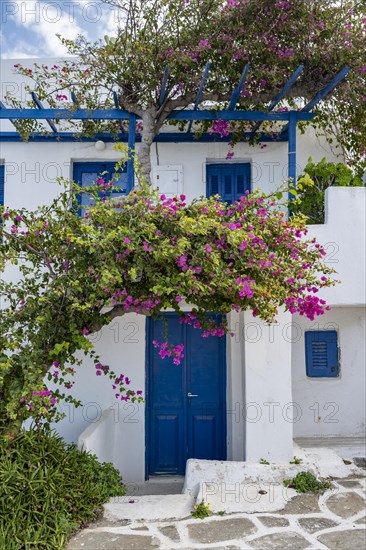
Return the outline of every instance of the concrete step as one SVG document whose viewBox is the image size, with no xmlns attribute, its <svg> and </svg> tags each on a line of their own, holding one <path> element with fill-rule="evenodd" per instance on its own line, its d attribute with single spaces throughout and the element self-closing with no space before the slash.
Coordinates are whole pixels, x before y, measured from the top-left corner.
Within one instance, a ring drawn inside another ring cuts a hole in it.
<svg viewBox="0 0 366 550">
<path fill-rule="evenodd" d="M 178 494 L 174 495 L 146 495 L 134 497 L 125 496 L 112 498 L 108 503 L 104 505 L 104 518 L 110 521 L 117 522 L 123 520 L 135 520 L 158 521 L 180 519 L 190 517 L 195 501 L 195 497 L 189 494 Z"/>
</svg>

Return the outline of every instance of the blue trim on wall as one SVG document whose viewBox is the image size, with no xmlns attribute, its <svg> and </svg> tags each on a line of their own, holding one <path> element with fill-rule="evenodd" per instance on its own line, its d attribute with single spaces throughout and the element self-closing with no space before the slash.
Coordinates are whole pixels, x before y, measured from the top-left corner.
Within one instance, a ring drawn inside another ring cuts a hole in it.
<svg viewBox="0 0 366 550">
<path fill-rule="evenodd" d="M 0 164 L 0 205 L 4 205 L 5 185 L 5 166 L 2 164 Z"/>
</svg>

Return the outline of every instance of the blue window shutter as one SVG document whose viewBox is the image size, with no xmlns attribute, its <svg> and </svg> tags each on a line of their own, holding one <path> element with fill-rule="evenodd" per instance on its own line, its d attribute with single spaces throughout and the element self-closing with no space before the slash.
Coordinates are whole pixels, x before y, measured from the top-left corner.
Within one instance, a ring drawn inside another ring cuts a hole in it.
<svg viewBox="0 0 366 550">
<path fill-rule="evenodd" d="M 223 201 L 230 204 L 235 200 L 234 177 L 234 172 L 229 167 L 222 170 L 222 181 L 223 185 L 222 196 Z"/>
<path fill-rule="evenodd" d="M 220 183 L 221 177 L 221 169 L 218 167 L 214 165 L 210 165 L 208 168 L 207 177 L 208 184 L 207 195 L 208 197 L 213 196 L 217 194 L 221 194 L 221 187 Z"/>
<path fill-rule="evenodd" d="M 115 186 L 119 188 L 113 191 L 113 196 L 124 196 L 127 192 L 127 169 L 125 166 L 124 170 L 117 173 L 115 171 L 115 163 L 113 162 L 106 163 L 106 162 L 84 162 L 80 163 L 74 163 L 73 174 L 74 181 L 81 186 L 87 186 L 92 185 L 96 178 L 103 173 L 107 181 L 113 180 Z M 83 211 L 90 203 L 89 197 L 78 196 L 79 203 L 83 205 Z"/>
<path fill-rule="evenodd" d="M 309 331 L 305 332 L 305 343 L 306 365 L 306 375 L 310 377 L 327 377 L 331 378 L 339 376 L 338 349 L 337 332 L 334 330 L 322 330 L 320 331 Z"/>
<path fill-rule="evenodd" d="M 4 171 L 5 173 L 4 166 L 5 165 L 0 165 L 0 205 L 4 205 L 4 201 L 5 183 L 5 176 Z"/>
<path fill-rule="evenodd" d="M 238 201 L 246 192 L 251 190 L 251 168 L 249 163 L 241 163 L 235 164 L 227 163 L 225 164 L 213 164 L 207 166 L 207 196 L 212 196 L 218 193 L 222 198 L 222 200 L 230 204 L 233 202 Z"/>
</svg>

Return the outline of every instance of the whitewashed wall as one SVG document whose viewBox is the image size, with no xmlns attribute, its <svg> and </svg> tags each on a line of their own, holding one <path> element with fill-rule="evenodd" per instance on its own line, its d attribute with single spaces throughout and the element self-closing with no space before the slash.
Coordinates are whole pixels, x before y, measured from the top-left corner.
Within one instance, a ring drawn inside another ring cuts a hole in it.
<svg viewBox="0 0 366 550">
<path fill-rule="evenodd" d="M 72 178 L 72 162 L 89 161 L 98 162 L 119 160 L 119 155 L 113 150 L 113 144 L 107 143 L 104 151 L 98 153 L 93 142 L 87 143 L 10 143 L 0 142 L 0 160 L 5 163 L 6 178 L 5 195 L 5 205 L 19 207 L 26 204 L 30 207 L 35 207 L 40 204 L 46 204 L 58 194 L 59 188 L 56 182 L 56 177 Z M 282 183 L 287 176 L 287 143 L 269 143 L 264 150 L 257 146 L 252 147 L 247 144 L 238 144 L 235 149 L 235 158 L 231 161 L 225 161 L 229 145 L 219 142 L 214 143 L 154 144 L 152 150 L 152 163 L 157 166 L 156 145 L 158 149 L 160 165 L 181 165 L 183 169 L 183 185 L 179 191 L 186 194 L 189 200 L 206 193 L 206 164 L 214 162 L 250 162 L 252 166 L 252 181 L 254 189 L 259 187 L 266 191 L 272 190 Z M 298 173 L 304 168 L 311 154 L 316 162 L 325 156 L 330 160 L 335 160 L 331 152 L 315 138 L 313 130 L 309 129 L 306 134 L 298 136 Z"/>
<path fill-rule="evenodd" d="M 339 380 L 309 381 L 305 376 L 303 339 L 292 342 L 290 315 L 283 315 L 277 324 L 268 327 L 255 322 L 249 314 L 232 314 L 230 322 L 236 337 L 227 339 L 227 402 L 228 460 L 256 460 L 266 456 L 271 460 L 287 460 L 291 454 L 292 429 L 298 435 L 357 434 L 362 426 L 361 396 L 364 368 L 364 350 L 362 346 L 364 315 L 360 306 L 365 304 L 364 284 L 365 276 L 365 189 L 336 188 L 327 191 L 327 224 L 310 228 L 310 234 L 316 236 L 322 244 L 327 245 L 328 255 L 326 259 L 338 270 L 343 284 L 323 294 L 336 307 L 326 318 L 338 323 L 341 349 L 341 376 Z M 75 395 L 85 403 L 81 409 L 64 408 L 68 416 L 56 427 L 67 440 L 74 441 L 84 432 L 83 443 L 105 460 L 112 460 L 120 469 L 126 481 L 142 481 L 145 474 L 145 407 L 117 403 L 109 380 L 97 378 L 92 364 L 86 360 L 75 378 Z M 56 181 L 56 176 L 71 177 L 73 161 L 112 161 L 120 158 L 109 143 L 103 152 L 97 152 L 94 143 L 1 143 L 0 147 L 0 159 L 6 166 L 5 205 L 15 208 L 26 207 L 33 208 L 50 202 L 60 191 Z M 134 388 L 145 390 L 145 319 L 133 313 L 113 322 L 92 338 L 103 360 L 113 369 L 131 377 Z M 182 166 L 182 184 L 179 192 L 185 193 L 189 200 L 206 193 L 206 164 L 225 160 L 228 148 L 225 143 L 197 143 L 193 144 L 160 144 L 152 148 L 152 164 Z M 276 143 L 263 148 L 240 144 L 236 147 L 233 162 L 251 162 L 253 186 L 270 191 L 287 177 L 287 143 Z M 318 162 L 325 155 L 328 160 L 336 160 L 324 141 L 317 139 L 311 129 L 304 135 L 298 135 L 298 159 L 299 173 L 310 155 Z M 326 401 L 339 403 L 339 421 L 337 425 L 325 423 L 323 408 L 320 422 L 313 422 L 314 415 L 304 416 L 292 426 L 292 417 L 296 415 L 293 403 L 298 403 L 305 412 L 314 396 L 322 408 Z M 2 95 L 13 86 L 22 89 L 22 83 L 11 73 L 13 62 L 5 62 L 2 77 Z M 302 331 L 309 325 L 302 319 L 295 319 Z M 2 129 L 13 130 L 11 125 L 3 122 Z M 6 276 L 16 276 L 10 270 Z M 260 415 L 252 422 L 253 414 Z M 293 382 L 291 387 L 291 363 Z M 102 419 L 102 411 L 108 411 Z"/>
<path fill-rule="evenodd" d="M 366 323 L 364 307 L 333 307 L 331 311 L 317 320 L 313 323 L 297 315 L 293 318 L 292 377 L 293 399 L 296 404 L 296 413 L 294 425 L 294 437 L 355 436 L 364 436 L 365 424 L 366 353 L 365 346 Z M 304 334 L 306 330 L 328 330 L 337 330 L 338 337 L 340 376 L 336 378 L 310 378 L 306 376 L 305 363 L 305 349 Z"/>
</svg>

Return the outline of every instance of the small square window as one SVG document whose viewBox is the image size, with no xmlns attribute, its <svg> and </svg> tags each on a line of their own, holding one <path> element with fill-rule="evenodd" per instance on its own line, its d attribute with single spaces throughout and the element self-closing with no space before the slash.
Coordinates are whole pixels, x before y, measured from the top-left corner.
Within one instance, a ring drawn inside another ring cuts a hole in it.
<svg viewBox="0 0 366 550">
<path fill-rule="evenodd" d="M 337 332 L 334 330 L 322 330 L 318 331 L 306 331 L 305 336 L 306 375 L 309 377 L 320 377 L 333 378 L 339 376 L 339 367 L 338 344 Z"/>
</svg>

